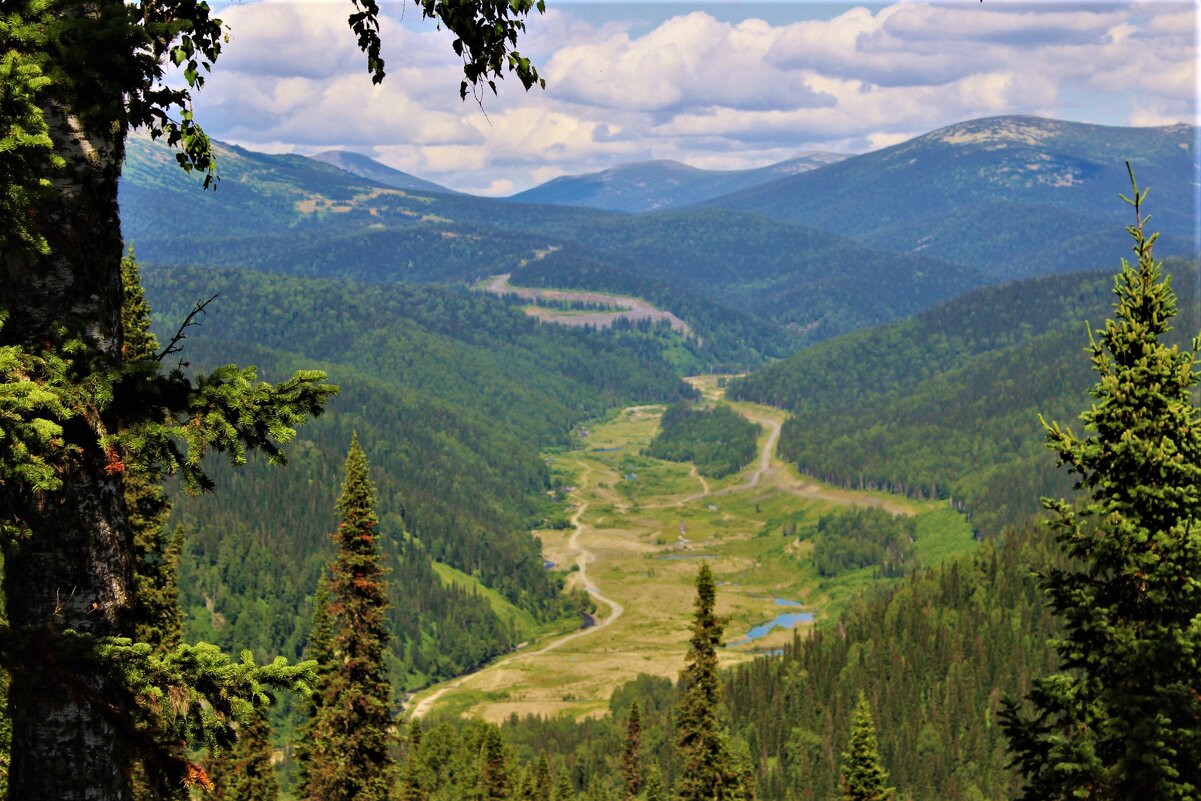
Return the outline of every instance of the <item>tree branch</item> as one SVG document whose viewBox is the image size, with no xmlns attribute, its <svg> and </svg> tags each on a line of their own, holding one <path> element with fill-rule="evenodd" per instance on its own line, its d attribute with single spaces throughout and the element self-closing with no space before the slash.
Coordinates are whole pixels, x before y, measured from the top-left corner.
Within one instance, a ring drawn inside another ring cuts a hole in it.
<svg viewBox="0 0 1201 801">
<path fill-rule="evenodd" d="M 195 320 L 198 315 L 206 313 L 206 307 L 220 296 L 218 292 L 206 300 L 196 304 L 163 350 L 155 358 L 161 362 L 166 356 L 181 352 L 183 348 L 178 344 L 187 337 L 185 331 L 188 327 L 200 324 Z"/>
</svg>

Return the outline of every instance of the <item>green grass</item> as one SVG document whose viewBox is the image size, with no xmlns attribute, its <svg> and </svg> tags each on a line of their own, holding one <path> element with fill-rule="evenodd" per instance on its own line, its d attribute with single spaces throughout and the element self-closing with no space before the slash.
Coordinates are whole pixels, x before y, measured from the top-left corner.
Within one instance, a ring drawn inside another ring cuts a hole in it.
<svg viewBox="0 0 1201 801">
<path fill-rule="evenodd" d="M 484 597 L 501 620 L 515 627 L 524 640 L 538 635 L 547 627 L 538 623 L 531 613 L 512 604 L 498 592 L 485 586 L 477 579 L 447 564 L 435 561 L 432 565 L 444 584 L 459 586 Z"/>
<path fill-rule="evenodd" d="M 928 510 L 918 515 L 915 548 L 920 563 L 924 566 L 931 566 L 969 551 L 976 545 L 970 525 L 962 514 L 947 506 Z"/>
</svg>

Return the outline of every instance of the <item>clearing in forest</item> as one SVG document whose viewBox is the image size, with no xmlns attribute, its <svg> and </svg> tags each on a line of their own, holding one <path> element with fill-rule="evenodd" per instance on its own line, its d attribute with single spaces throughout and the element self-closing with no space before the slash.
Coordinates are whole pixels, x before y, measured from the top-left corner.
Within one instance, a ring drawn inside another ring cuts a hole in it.
<svg viewBox="0 0 1201 801">
<path fill-rule="evenodd" d="M 667 321 L 673 330 L 686 337 L 694 335 L 687 323 L 670 311 L 661 310 L 642 298 L 594 291 L 517 287 L 509 284 L 510 274 L 501 274 L 477 283 L 476 288 L 497 295 L 515 295 L 523 299 L 544 303 L 524 306 L 526 313 L 543 321 L 572 326 L 592 326 L 596 328 L 608 328 L 618 319 L 626 319 L 633 323 L 643 320 L 654 322 Z"/>
</svg>

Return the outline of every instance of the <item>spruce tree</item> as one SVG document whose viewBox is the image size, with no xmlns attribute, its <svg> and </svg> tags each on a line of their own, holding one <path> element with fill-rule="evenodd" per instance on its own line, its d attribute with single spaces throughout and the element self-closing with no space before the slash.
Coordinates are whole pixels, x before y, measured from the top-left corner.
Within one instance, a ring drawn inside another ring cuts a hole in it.
<svg viewBox="0 0 1201 801">
<path fill-rule="evenodd" d="M 1076 475 L 1084 497 L 1079 504 L 1047 500 L 1056 541 L 1071 559 L 1069 567 L 1043 571 L 1041 585 L 1064 633 L 1055 643 L 1061 672 L 1036 680 L 1028 697 L 1033 715 L 1009 702 L 1004 720 L 1014 762 L 1025 778 L 1024 800 L 1088 799 L 1098 801 L 1194 801 L 1201 796 L 1201 415 L 1196 404 L 1198 337 L 1185 352 L 1164 342 L 1177 300 L 1152 251 L 1157 236 L 1144 233 L 1143 199 L 1131 171 L 1135 223 L 1127 228 L 1134 241 L 1136 267 L 1123 260 L 1115 285 L 1115 315 L 1089 341 L 1097 382 L 1090 392 L 1095 402 L 1080 416 L 1089 435 L 1081 438 L 1057 424 L 1047 425 L 1048 444 Z"/>
<path fill-rule="evenodd" d="M 133 585 L 134 597 L 131 635 L 135 641 L 150 643 L 160 654 L 172 650 L 182 642 L 182 616 L 179 606 L 178 566 L 182 551 L 183 533 L 180 527 L 168 533 L 167 524 L 172 507 L 162 488 L 163 475 L 160 467 L 142 464 L 125 453 L 125 479 L 123 487 L 133 548 Z M 138 266 L 130 252 L 121 262 L 123 291 L 122 320 L 125 336 L 122 354 L 127 362 L 156 358 L 160 346 L 151 328 L 151 309 L 144 295 Z"/>
<path fill-rule="evenodd" d="M 553 797 L 553 801 L 575 801 L 577 795 L 571 778 L 565 765 L 560 764 L 557 771 Z"/>
<path fill-rule="evenodd" d="M 279 788 L 273 765 L 270 738 L 271 730 L 265 710 L 256 710 L 245 724 L 239 728 L 237 741 L 233 749 L 210 762 L 209 777 L 214 786 L 213 801 L 276 801 Z"/>
<path fill-rule="evenodd" d="M 639 709 L 636 701 L 632 704 L 627 723 L 627 732 L 622 755 L 622 761 L 625 795 L 626 801 L 636 798 L 642 783 L 641 754 L 641 725 Z"/>
<path fill-rule="evenodd" d="M 648 769 L 643 798 L 647 801 L 667 801 L 667 796 L 658 764 L 652 763 Z"/>
<path fill-rule="evenodd" d="M 333 635 L 329 670 L 319 680 L 320 702 L 315 711 L 307 757 L 306 797 L 312 801 L 388 801 L 396 768 L 391 752 L 392 732 L 391 688 L 384 659 L 389 635 L 385 620 L 387 599 L 377 540 L 374 485 L 369 477 L 366 457 L 355 436 L 346 457 L 344 481 L 336 507 L 342 518 L 334 538 L 339 550 L 331 566 L 330 592 Z"/>
<path fill-rule="evenodd" d="M 321 691 L 329 682 L 329 675 L 334 668 L 332 661 L 332 645 L 333 635 L 331 619 L 329 612 L 329 591 L 327 576 L 323 573 L 318 581 L 305 657 L 316 662 L 317 690 L 310 695 L 305 703 L 305 716 L 300 728 L 295 753 L 298 766 L 297 792 L 301 798 L 309 798 L 309 766 L 317 733 L 318 715 L 323 696 Z"/>
<path fill-rule="evenodd" d="M 158 655 L 165 655 L 182 643 L 182 615 L 179 605 L 178 565 L 182 553 L 183 531 L 180 527 L 169 533 L 167 527 L 172 507 L 162 487 L 164 477 L 160 467 L 140 464 L 133 454 L 125 453 L 122 461 L 126 465 L 123 489 L 129 533 L 132 544 L 132 578 L 133 600 L 128 631 L 135 641 L 148 643 Z M 160 346 L 151 328 L 151 309 L 144 295 L 138 266 L 131 252 L 121 262 L 123 290 L 122 323 L 126 333 L 122 356 L 129 363 L 155 358 Z M 130 759 L 130 787 L 133 798 L 157 801 L 168 798 L 186 798 L 185 786 L 162 781 L 158 771 L 148 765 L 135 753 Z M 182 756 L 182 748 L 173 749 Z"/>
<path fill-rule="evenodd" d="M 680 778 L 676 791 L 681 801 L 743 801 L 744 789 L 729 748 L 718 668 L 717 650 L 721 642 L 723 623 L 714 613 L 716 588 L 708 563 L 702 563 L 696 582 L 697 594 L 690 646 L 685 668 L 680 677 L 681 693 L 676 712 L 676 744 L 680 765 Z"/>
<path fill-rule="evenodd" d="M 552 786 L 549 765 L 545 752 L 540 755 L 533 774 L 533 801 L 551 801 Z"/>
<path fill-rule="evenodd" d="M 510 798 L 513 789 L 501 733 L 497 726 L 488 724 L 485 729 L 480 748 L 478 777 L 475 797 L 484 801 L 499 801 Z"/>
<path fill-rule="evenodd" d="M 421 745 L 423 729 L 414 721 L 410 726 L 405 760 L 401 775 L 399 797 L 400 801 L 427 801 L 431 787 L 427 768 L 421 757 Z"/>
<path fill-rule="evenodd" d="M 857 704 L 852 716 L 848 750 L 842 754 L 842 763 L 840 774 L 843 801 L 892 801 L 895 791 L 887 786 L 887 774 L 879 754 L 876 733 L 872 718 L 870 706 L 864 693 L 860 692 Z"/>
</svg>

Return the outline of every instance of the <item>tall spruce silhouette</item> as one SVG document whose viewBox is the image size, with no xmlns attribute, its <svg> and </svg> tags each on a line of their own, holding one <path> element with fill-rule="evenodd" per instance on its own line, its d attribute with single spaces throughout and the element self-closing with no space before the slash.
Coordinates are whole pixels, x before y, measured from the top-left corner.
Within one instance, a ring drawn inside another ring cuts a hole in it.
<svg viewBox="0 0 1201 801">
<path fill-rule="evenodd" d="M 329 611 L 333 634 L 327 664 L 319 673 L 320 701 L 316 703 L 307 748 L 305 791 L 309 801 L 387 801 L 394 784 L 396 765 L 391 749 L 393 743 L 392 694 L 384 658 L 389 637 L 386 622 L 387 597 L 378 544 L 374 486 L 369 477 L 366 455 L 354 436 L 347 456 L 342 489 L 336 507 L 342 518 L 334 538 L 339 550 L 330 566 Z"/>
<path fill-rule="evenodd" d="M 739 770 L 731 754 L 718 668 L 717 648 L 721 645 L 723 623 L 715 614 L 716 587 L 708 563 L 702 563 L 696 582 L 697 593 L 690 645 L 685 667 L 680 677 L 681 693 L 676 712 L 676 745 L 681 771 L 675 794 L 682 801 L 744 801 L 746 793 Z"/>
</svg>

